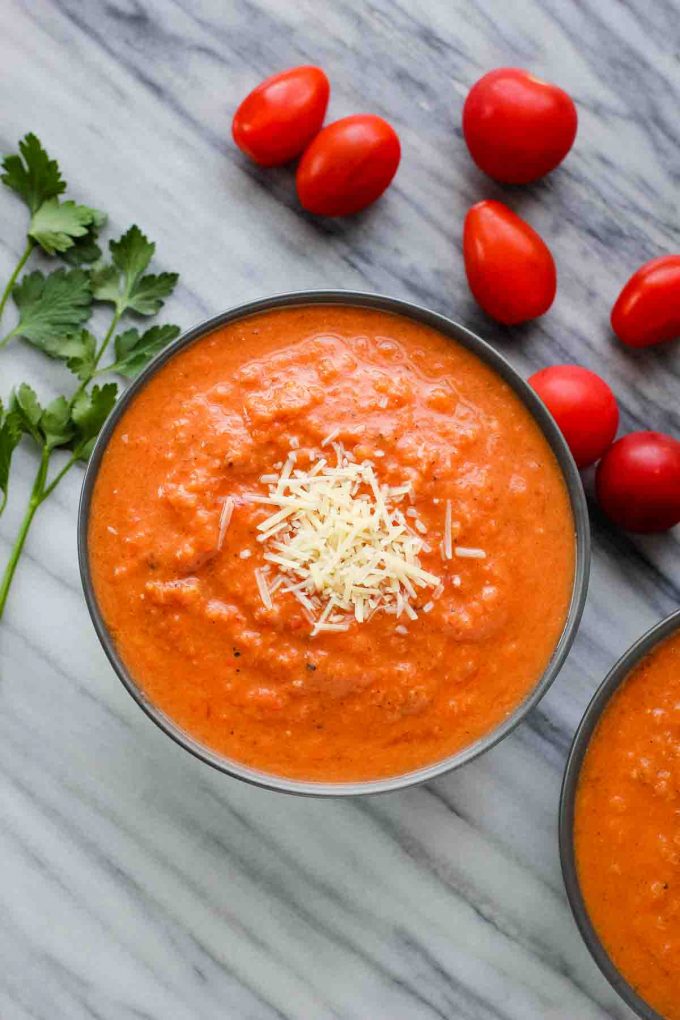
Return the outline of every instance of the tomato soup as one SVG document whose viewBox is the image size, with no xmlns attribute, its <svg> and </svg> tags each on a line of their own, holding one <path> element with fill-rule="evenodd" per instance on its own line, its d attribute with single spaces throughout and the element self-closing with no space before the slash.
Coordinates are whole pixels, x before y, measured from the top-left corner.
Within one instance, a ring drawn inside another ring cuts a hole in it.
<svg viewBox="0 0 680 1020">
<path fill-rule="evenodd" d="M 631 673 L 611 699 L 591 739 L 583 764 L 576 797 L 574 840 L 579 883 L 590 918 L 611 960 L 638 994 L 668 1020 L 680 1020 L 680 633 L 660 644 Z"/>
<path fill-rule="evenodd" d="M 540 429 L 512 389 L 476 356 L 434 330 L 400 315 L 352 306 L 305 306 L 261 313 L 223 327 L 180 352 L 153 376 L 122 416 L 103 457 L 92 497 L 88 547 L 96 600 L 122 660 L 146 696 L 194 738 L 223 755 L 275 775 L 320 781 L 366 780 L 397 775 L 449 756 L 501 724 L 533 688 L 547 666 L 564 626 L 573 587 L 576 538 L 568 495 L 557 461 Z"/>
</svg>

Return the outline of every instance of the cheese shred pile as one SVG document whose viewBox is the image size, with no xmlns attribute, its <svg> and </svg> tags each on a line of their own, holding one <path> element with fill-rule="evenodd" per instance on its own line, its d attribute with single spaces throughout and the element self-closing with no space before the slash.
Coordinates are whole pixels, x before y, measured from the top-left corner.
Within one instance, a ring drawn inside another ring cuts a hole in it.
<svg viewBox="0 0 680 1020">
<path fill-rule="evenodd" d="M 332 436 L 328 441 L 335 451 L 336 465 L 331 465 L 323 456 L 306 469 L 296 467 L 297 453 L 292 449 L 277 476 L 267 475 L 260 480 L 268 486 L 268 495 L 249 494 L 248 501 L 270 506 L 274 512 L 258 525 L 258 540 L 264 544 L 264 559 L 271 567 L 258 571 L 257 582 L 263 603 L 270 608 L 272 591 L 288 592 L 300 602 L 312 626 L 312 634 L 348 630 L 352 618 L 365 623 L 376 611 L 416 620 L 419 599 L 430 610 L 432 606 L 429 589 L 441 590 L 440 577 L 422 568 L 418 556 L 428 550 L 424 526 L 413 513 L 404 513 L 399 504 L 410 494 L 410 483 L 396 486 L 381 485 L 370 461 L 357 462 Z"/>
</svg>

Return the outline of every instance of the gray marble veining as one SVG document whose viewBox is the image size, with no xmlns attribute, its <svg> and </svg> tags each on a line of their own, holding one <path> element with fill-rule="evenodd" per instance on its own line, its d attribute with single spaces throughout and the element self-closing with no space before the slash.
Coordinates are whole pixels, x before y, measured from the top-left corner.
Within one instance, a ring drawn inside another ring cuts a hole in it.
<svg viewBox="0 0 680 1020">
<path fill-rule="evenodd" d="M 462 320 L 498 346 L 521 371 L 575 359 L 604 373 L 621 399 L 622 431 L 645 426 L 678 432 L 680 347 L 634 356 L 612 341 L 606 325 L 611 303 L 633 268 L 654 254 L 677 250 L 680 133 L 677 6 L 673 0 L 475 0 L 371 0 L 90 0 L 3 0 L 1 150 L 32 128 L 59 158 L 74 195 L 108 209 L 113 230 L 137 221 L 156 240 L 164 268 L 180 269 L 183 279 L 167 315 L 185 326 L 242 300 L 304 287 L 349 287 L 413 299 Z M 88 621 L 77 572 L 74 528 L 80 478 L 74 471 L 36 522 L 0 635 L 0 1017 L 4 1020 L 215 1020 L 224 1018 L 326 1020 L 599 1020 L 631 1016 L 587 957 L 566 905 L 557 861 L 556 814 L 561 771 L 571 736 L 591 693 L 613 661 L 638 634 L 677 605 L 680 564 L 678 534 L 637 540 L 615 532 L 593 511 L 594 562 L 589 600 L 579 636 L 557 683 L 524 725 L 483 759 L 426 787 L 359 802 L 321 803 L 257 791 L 213 773 L 172 744 L 144 718 L 114 677 Z M 291 170 L 262 171 L 247 163 L 230 143 L 230 116 L 238 99 L 266 74 L 300 62 L 321 62 L 332 79 L 331 117 L 371 110 L 389 117 L 401 135 L 405 156 L 394 186 L 372 211 L 347 222 L 317 222 L 296 208 Z M 488 68 L 521 64 L 564 85 L 578 101 L 580 125 L 576 147 L 560 171 L 531 188 L 504 188 L 485 179 L 468 159 L 460 132 L 460 107 L 469 84 Z M 507 331 L 490 323 L 470 300 L 460 257 L 461 224 L 468 205 L 482 197 L 504 197 L 548 238 L 558 261 L 560 292 L 551 313 L 534 325 Z M 17 344 L 0 361 L 0 391 L 22 376 L 47 395 L 59 391 L 60 369 Z M 24 210 L 3 193 L 0 265 L 3 280 L 18 254 Z M 0 527 L 0 552 L 6 554 L 32 470 L 31 454 L 21 451 L 13 499 Z"/>
</svg>

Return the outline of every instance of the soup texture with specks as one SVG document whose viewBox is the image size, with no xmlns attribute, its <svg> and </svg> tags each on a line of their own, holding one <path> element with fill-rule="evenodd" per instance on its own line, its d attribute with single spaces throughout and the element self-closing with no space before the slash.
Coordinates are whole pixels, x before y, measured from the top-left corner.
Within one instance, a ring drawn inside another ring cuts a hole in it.
<svg viewBox="0 0 680 1020">
<path fill-rule="evenodd" d="M 680 1020 L 680 632 L 656 647 L 631 673 L 611 699 L 591 739 L 583 765 L 576 798 L 574 839 L 579 883 L 590 918 L 610 958 L 637 993 L 667 1020 Z"/>
<path fill-rule="evenodd" d="M 140 391 L 117 425 L 102 460 L 91 503 L 88 552 L 96 599 L 121 659 L 147 697 L 195 739 L 225 756 L 269 773 L 314 781 L 366 780 L 394 776 L 443 759 L 485 735 L 510 715 L 541 678 L 563 630 L 573 585 L 575 554 L 574 525 L 564 479 L 545 437 L 520 400 L 497 374 L 456 342 L 407 317 L 353 306 L 306 306 L 260 313 L 223 327 L 175 355 Z M 417 591 L 415 619 L 376 611 L 367 622 L 350 621 L 347 631 L 312 635 L 308 615 L 298 600 L 281 586 L 266 607 L 255 574 L 267 566 L 257 528 L 272 510 L 250 500 L 294 448 L 299 462 L 337 453 L 337 443 L 357 462 L 370 461 L 382 485 L 411 484 L 408 521 L 417 515 L 426 545 L 420 564 L 442 581 L 436 590 Z M 446 501 L 450 501 L 453 541 L 466 549 L 483 550 L 483 558 L 443 557 Z M 234 504 L 228 527 L 218 542 L 225 499 Z"/>
</svg>

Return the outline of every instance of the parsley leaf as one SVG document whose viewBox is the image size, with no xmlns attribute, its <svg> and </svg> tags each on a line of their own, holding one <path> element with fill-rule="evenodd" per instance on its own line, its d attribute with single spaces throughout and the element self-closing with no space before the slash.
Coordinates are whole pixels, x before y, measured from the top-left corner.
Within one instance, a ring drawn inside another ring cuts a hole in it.
<svg viewBox="0 0 680 1020">
<path fill-rule="evenodd" d="M 94 370 L 97 343 L 95 338 L 88 330 L 84 329 L 67 337 L 61 345 L 57 356 L 65 360 L 69 369 L 84 383 L 90 379 Z"/>
<path fill-rule="evenodd" d="M 149 316 L 157 314 L 164 304 L 164 300 L 172 294 L 178 280 L 178 273 L 162 273 L 157 275 L 150 274 L 141 278 L 129 296 L 128 307 L 140 315 Z"/>
<path fill-rule="evenodd" d="M 76 434 L 71 445 L 74 450 L 83 461 L 88 459 L 97 436 L 116 401 L 118 388 L 115 383 L 108 383 L 100 387 L 95 385 L 90 392 L 82 391 L 77 394 L 73 401 L 71 409 L 71 417 L 76 429 Z"/>
<path fill-rule="evenodd" d="M 83 205 L 78 205 L 72 201 L 59 202 L 58 198 L 52 198 L 43 203 L 33 215 L 28 232 L 29 236 L 39 244 L 48 255 L 52 255 L 63 252 L 73 247 L 75 239 L 86 236 L 90 225 L 94 222 L 95 210 Z"/>
<path fill-rule="evenodd" d="M 45 276 L 39 270 L 26 275 L 13 289 L 13 297 L 19 311 L 20 318 L 10 335 L 21 336 L 52 357 L 61 357 L 60 349 L 65 337 L 77 330 L 90 316 L 92 297 L 90 278 L 81 268 L 68 271 L 62 269 Z"/>
<path fill-rule="evenodd" d="M 93 373 L 96 354 L 96 338 L 87 330 L 83 329 L 60 338 L 54 339 L 46 352 L 52 357 L 65 361 L 68 367 L 84 384 L 88 382 Z"/>
<path fill-rule="evenodd" d="M 61 446 L 69 446 L 79 459 L 87 460 L 97 435 L 113 407 L 117 397 L 117 384 L 110 383 L 100 387 L 95 385 L 90 392 L 79 391 L 72 400 L 60 395 L 43 409 L 33 389 L 26 384 L 22 384 L 13 395 L 11 407 L 6 417 L 11 420 L 12 434 L 18 433 L 17 442 L 23 432 L 29 434 L 39 446 L 46 447 L 49 451 Z M 2 480 L 2 431 L 0 427 L 0 483 Z"/>
<path fill-rule="evenodd" d="M 61 253 L 61 258 L 67 263 L 72 266 L 80 266 L 94 263 L 101 258 L 102 253 L 101 249 L 97 243 L 97 231 L 91 228 L 80 238 L 75 239 L 73 245 L 65 251 Z"/>
<path fill-rule="evenodd" d="M 31 387 L 24 383 L 13 393 L 10 413 L 14 415 L 24 433 L 30 434 L 36 442 L 41 443 L 41 438 L 38 426 L 43 413 L 43 409 L 38 400 L 36 393 Z"/>
<path fill-rule="evenodd" d="M 75 239 L 72 246 L 65 251 L 61 253 L 61 258 L 70 265 L 75 266 L 94 263 L 101 258 L 102 253 L 97 241 L 99 231 L 105 224 L 107 220 L 106 214 L 96 209 L 91 209 L 93 219 L 84 235 Z"/>
<path fill-rule="evenodd" d="M 66 184 L 62 178 L 57 162 L 50 159 L 37 137 L 30 132 L 19 143 L 20 155 L 13 154 L 5 157 L 2 162 L 4 172 L 1 177 L 3 183 L 17 193 L 34 214 L 44 202 L 55 197 L 64 192 Z"/>
<path fill-rule="evenodd" d="M 96 300 L 114 303 L 119 316 L 129 309 L 141 315 L 154 315 L 162 308 L 164 301 L 173 291 L 178 279 L 177 273 L 167 273 L 142 275 L 148 266 L 155 251 L 155 244 L 149 241 L 137 226 L 133 225 L 119 240 L 109 242 L 112 262 L 93 273 L 93 292 Z"/>
<path fill-rule="evenodd" d="M 80 390 L 71 401 L 63 396 L 58 397 L 43 409 L 33 389 L 24 383 L 14 392 L 8 417 L 12 416 L 15 428 L 21 433 L 28 433 L 37 444 L 51 450 L 59 446 L 69 446 L 80 459 L 87 460 L 97 435 L 116 402 L 118 388 L 114 382 L 101 386 L 94 386 L 90 392 Z M 0 481 L 2 459 L 0 451 Z"/>
<path fill-rule="evenodd" d="M 119 276 L 118 271 L 114 265 L 110 265 L 99 266 L 94 268 L 91 275 L 93 296 L 97 300 L 104 302 L 109 302 L 117 305 L 120 299 L 119 286 Z"/>
<path fill-rule="evenodd" d="M 16 414 L 12 411 L 5 412 L 0 401 L 0 515 L 4 510 L 7 500 L 11 462 L 13 453 L 21 438 L 22 430 L 20 422 Z"/>
<path fill-rule="evenodd" d="M 59 396 L 47 406 L 40 417 L 38 426 L 48 449 L 52 450 L 56 447 L 66 445 L 73 439 L 76 430 L 72 417 L 71 403 L 63 396 Z"/>
<path fill-rule="evenodd" d="M 109 245 L 113 263 L 126 276 L 126 282 L 131 285 L 137 280 L 148 266 L 155 252 L 155 244 L 147 239 L 138 226 L 134 225 L 116 241 L 112 240 Z"/>
<path fill-rule="evenodd" d="M 139 331 L 134 328 L 126 330 L 117 336 L 115 340 L 115 349 L 116 359 L 114 363 L 107 367 L 107 371 L 116 372 L 124 377 L 132 379 L 151 361 L 153 357 L 179 336 L 180 330 L 178 326 L 166 324 L 153 326 L 140 335 Z"/>
</svg>

